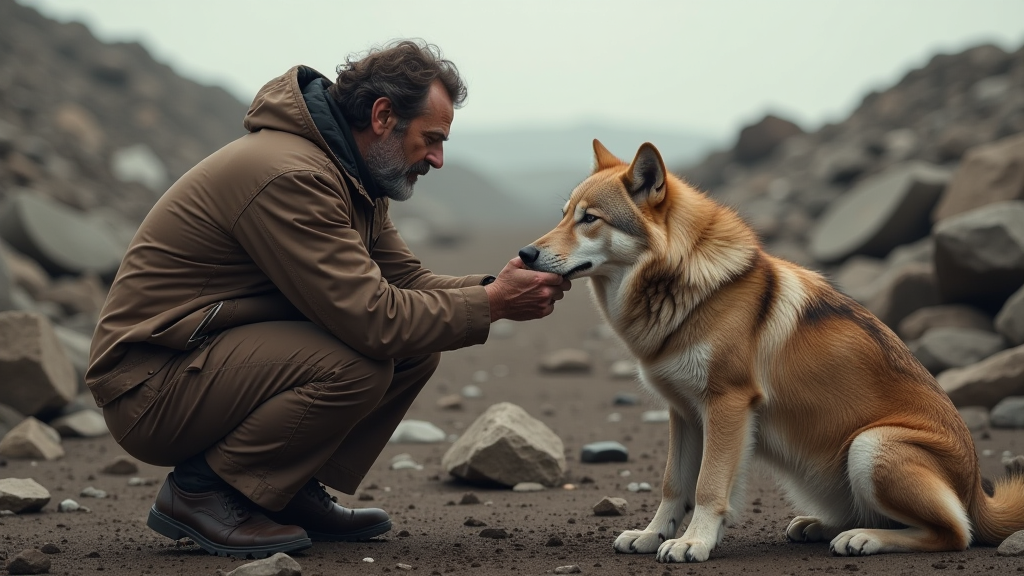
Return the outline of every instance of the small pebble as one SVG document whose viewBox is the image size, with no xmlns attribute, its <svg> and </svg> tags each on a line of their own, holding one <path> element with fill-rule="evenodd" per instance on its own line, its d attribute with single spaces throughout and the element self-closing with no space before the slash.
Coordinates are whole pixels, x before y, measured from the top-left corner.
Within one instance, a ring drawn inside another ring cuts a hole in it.
<svg viewBox="0 0 1024 576">
<path fill-rule="evenodd" d="M 438 408 L 445 410 L 461 410 L 463 406 L 462 402 L 463 398 L 460 394 L 449 394 L 438 399 L 436 404 Z"/>
<path fill-rule="evenodd" d="M 606 417 L 606 421 L 610 423 L 616 423 L 621 421 L 622 417 L 620 413 L 612 412 Z"/>
<path fill-rule="evenodd" d="M 520 482 L 513 486 L 512 490 L 515 492 L 533 492 L 542 491 L 546 489 L 543 485 L 538 483 L 532 482 Z"/>
<path fill-rule="evenodd" d="M 986 449 L 982 450 L 982 456 L 987 457 L 991 457 L 994 453 L 994 451 L 990 449 Z"/>
<path fill-rule="evenodd" d="M 465 526 L 472 527 L 480 527 L 487 526 L 487 524 L 480 520 L 470 517 L 464 523 Z"/>
<path fill-rule="evenodd" d="M 509 534 L 503 529 L 499 528 L 486 528 L 479 533 L 480 537 L 495 539 L 505 539 L 509 538 Z"/>
<path fill-rule="evenodd" d="M 473 385 L 468 385 L 461 388 L 461 393 L 462 397 L 468 399 L 473 399 L 480 398 L 484 395 L 480 387 Z"/>
<path fill-rule="evenodd" d="M 89 497 L 101 499 L 107 497 L 107 493 L 105 491 L 97 489 L 89 485 L 80 492 L 80 496 L 85 497 Z"/>
<path fill-rule="evenodd" d="M 561 487 L 565 490 L 575 490 L 576 486 L 575 485 L 570 483 L 566 483 Z"/>
<path fill-rule="evenodd" d="M 563 541 L 558 536 L 551 536 L 544 546 L 551 547 L 556 547 L 564 545 Z"/>
<path fill-rule="evenodd" d="M 626 470 L 622 470 L 619 472 L 619 476 L 624 478 L 627 477 L 631 476 L 631 471 L 627 469 Z"/>
<path fill-rule="evenodd" d="M 130 486 L 152 486 L 157 484 L 159 480 L 152 478 L 133 477 L 128 480 L 127 484 Z"/>
<path fill-rule="evenodd" d="M 569 565 L 565 566 L 561 566 L 554 569 L 554 574 L 577 574 L 582 572 L 580 567 L 577 565 Z"/>
<path fill-rule="evenodd" d="M 637 367 L 634 362 L 626 360 L 620 360 L 613 363 L 610 368 L 610 371 L 612 378 L 619 379 L 627 379 L 634 378 L 637 373 Z"/>
<path fill-rule="evenodd" d="M 46 554 L 56 554 L 61 553 L 61 549 L 56 545 L 52 543 L 45 543 L 40 549 L 40 551 Z"/>
<path fill-rule="evenodd" d="M 615 441 L 602 441 L 591 443 L 584 445 L 581 451 L 581 461 L 587 463 L 614 462 L 624 462 L 628 461 L 628 451 L 626 447 L 620 443 Z"/>
<path fill-rule="evenodd" d="M 66 499 L 58 504 L 58 512 L 90 512 L 90 509 L 81 505 L 72 499 Z"/>
<path fill-rule="evenodd" d="M 138 472 L 138 466 L 136 462 L 130 458 L 122 455 L 117 457 L 113 460 L 101 468 L 101 472 L 105 474 L 118 475 L 130 475 Z"/>
<path fill-rule="evenodd" d="M 598 516 L 620 516 L 625 514 L 627 509 L 628 504 L 626 500 L 621 498 L 605 497 L 593 507 L 594 514 Z"/>
<path fill-rule="evenodd" d="M 413 568 L 410 564 L 399 563 L 395 565 L 397 569 L 407 571 L 413 570 Z"/>
<path fill-rule="evenodd" d="M 488 381 L 490 374 L 485 370 L 478 370 L 473 373 L 472 378 L 473 382 L 478 383 L 484 383 Z"/>
<path fill-rule="evenodd" d="M 462 495 L 459 505 L 463 505 L 480 504 L 480 499 L 475 493 L 471 492 L 467 492 Z"/>
<path fill-rule="evenodd" d="M 362 560 L 363 562 L 368 563 L 373 563 L 374 561 L 375 560 L 371 557 L 364 557 Z"/>
<path fill-rule="evenodd" d="M 617 393 L 613 399 L 613 405 L 618 406 L 632 406 L 636 405 L 640 402 L 638 398 L 635 394 L 625 393 Z"/>
<path fill-rule="evenodd" d="M 371 494 L 367 492 L 360 492 L 358 496 L 358 500 L 361 501 L 373 501 L 375 497 Z"/>
<path fill-rule="evenodd" d="M 643 412 L 641 416 L 641 421 L 647 423 L 661 423 L 669 421 L 669 410 L 652 410 Z"/>
<path fill-rule="evenodd" d="M 398 538 L 399 537 L 403 537 L 401 538 L 410 537 L 411 533 L 407 530 L 402 530 L 397 533 Z"/>
</svg>

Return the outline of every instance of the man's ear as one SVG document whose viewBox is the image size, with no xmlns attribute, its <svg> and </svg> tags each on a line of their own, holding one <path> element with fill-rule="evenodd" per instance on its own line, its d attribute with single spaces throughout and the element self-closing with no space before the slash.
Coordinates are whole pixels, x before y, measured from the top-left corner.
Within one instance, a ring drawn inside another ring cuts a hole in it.
<svg viewBox="0 0 1024 576">
<path fill-rule="evenodd" d="M 594 138 L 593 143 L 593 147 L 595 155 L 594 172 L 598 172 L 607 168 L 623 165 L 626 163 L 613 154 L 598 140 Z"/>
<path fill-rule="evenodd" d="M 389 98 L 383 97 L 379 97 L 374 103 L 371 109 L 370 127 L 375 135 L 380 136 L 384 136 L 395 126 L 398 120 L 393 111 L 392 105 Z"/>
<path fill-rule="evenodd" d="M 635 203 L 639 205 L 645 202 L 653 207 L 661 203 L 665 196 L 666 186 L 666 169 L 662 158 L 659 152 L 653 144 L 648 142 L 641 145 L 629 169 L 624 177 L 624 183 Z"/>
</svg>

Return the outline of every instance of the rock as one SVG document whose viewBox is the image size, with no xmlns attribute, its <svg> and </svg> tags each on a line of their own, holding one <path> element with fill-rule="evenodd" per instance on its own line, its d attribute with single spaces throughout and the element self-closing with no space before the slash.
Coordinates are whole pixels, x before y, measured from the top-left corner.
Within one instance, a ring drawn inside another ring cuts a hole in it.
<svg viewBox="0 0 1024 576">
<path fill-rule="evenodd" d="M 397 462 L 393 462 L 390 466 L 390 470 L 422 470 L 424 467 L 412 460 L 401 460 Z"/>
<path fill-rule="evenodd" d="M 105 140 L 104 132 L 95 117 L 91 112 L 75 103 L 68 102 L 61 105 L 56 111 L 53 118 L 55 126 L 72 137 L 82 151 L 91 156 L 95 156 L 100 153 Z"/>
<path fill-rule="evenodd" d="M 64 451 L 59 442 L 60 438 L 56 431 L 33 417 L 29 417 L 17 425 L 0 440 L 0 455 L 12 458 L 54 460 L 64 456 Z"/>
<path fill-rule="evenodd" d="M 0 439 L 12 429 L 27 417 L 6 404 L 0 403 Z"/>
<path fill-rule="evenodd" d="M 478 386 L 474 385 L 466 385 L 461 389 L 460 393 L 462 397 L 468 399 L 472 399 L 481 398 L 483 395 L 482 389 Z"/>
<path fill-rule="evenodd" d="M 966 305 L 950 304 L 921 308 L 911 313 L 899 322 L 897 332 L 904 341 L 916 340 L 929 330 L 933 328 L 965 328 L 993 332 L 993 323 L 989 316 L 976 308 Z"/>
<path fill-rule="evenodd" d="M 51 279 L 44 269 L 34 260 L 21 254 L 0 240 L 0 258 L 6 263 L 6 267 L 11 276 L 12 284 L 23 289 L 33 298 L 37 299 L 39 294 L 49 287 Z"/>
<path fill-rule="evenodd" d="M 40 551 L 31 549 L 27 549 L 22 551 L 11 558 L 7 564 L 7 569 L 10 575 L 20 575 L 45 574 L 49 572 L 51 565 L 50 559 Z"/>
<path fill-rule="evenodd" d="M 1024 200 L 991 204 L 947 218 L 936 224 L 933 235 L 935 240 L 935 270 L 941 295 L 945 302 L 960 302 L 973 304 L 984 310 L 994 313 L 1000 309 L 1011 294 L 1024 285 Z"/>
<path fill-rule="evenodd" d="M 1012 294 L 1004 304 L 995 318 L 995 328 L 1001 334 L 1014 346 L 1024 344 L 1024 286 Z"/>
<path fill-rule="evenodd" d="M 117 457 L 101 468 L 100 472 L 105 474 L 114 475 L 130 475 L 138 472 L 138 466 L 136 461 L 127 456 L 122 455 Z"/>
<path fill-rule="evenodd" d="M 68 359 L 49 320 L 34 312 L 0 312 L 0 375 L 0 401 L 27 415 L 34 415 L 44 411 L 59 409 L 75 397 L 78 387 L 74 368 Z"/>
<path fill-rule="evenodd" d="M 956 406 L 981 406 L 992 409 L 1004 397 L 1024 395 L 1024 346 L 1019 346 L 995 354 L 984 360 L 975 364 L 961 368 L 954 368 L 940 373 L 936 378 L 939 384 Z"/>
<path fill-rule="evenodd" d="M 81 388 L 84 387 L 84 381 L 85 375 L 89 362 L 89 354 L 92 337 L 75 330 L 64 326 L 56 325 L 53 328 L 58 339 L 62 346 L 66 356 L 71 363 L 75 371 L 77 380 Z"/>
<path fill-rule="evenodd" d="M 471 527 L 479 527 L 486 526 L 486 523 L 474 518 L 470 517 L 464 522 L 464 526 Z"/>
<path fill-rule="evenodd" d="M 659 423 L 668 422 L 670 418 L 669 414 L 669 410 L 650 410 L 642 413 L 641 417 L 641 421 L 647 423 Z"/>
<path fill-rule="evenodd" d="M 57 554 L 61 553 L 61 549 L 56 545 L 52 543 L 45 543 L 40 549 L 40 551 L 46 554 Z"/>
<path fill-rule="evenodd" d="M 545 544 L 546 547 L 556 547 L 563 546 L 564 544 L 563 540 L 556 536 L 551 536 Z"/>
<path fill-rule="evenodd" d="M 639 398 L 634 394 L 619 392 L 613 397 L 612 404 L 615 406 L 634 406 L 639 404 Z"/>
<path fill-rule="evenodd" d="M 414 569 L 412 565 L 401 563 L 397 563 L 396 566 L 397 569 L 405 571 L 410 571 Z"/>
<path fill-rule="evenodd" d="M 628 360 L 620 360 L 613 363 L 610 368 L 611 377 L 617 379 L 634 379 L 637 375 L 637 368 L 636 363 Z"/>
<path fill-rule="evenodd" d="M 554 568 L 554 574 L 577 574 L 582 572 L 582 571 L 579 565 L 566 565 Z"/>
<path fill-rule="evenodd" d="M 92 511 L 89 508 L 81 505 L 73 499 L 65 499 L 58 504 L 58 512 L 83 512 L 87 513 Z"/>
<path fill-rule="evenodd" d="M 302 570 L 298 562 L 286 554 L 279 552 L 269 557 L 242 565 L 229 572 L 225 572 L 222 570 L 217 570 L 218 576 L 301 576 Z"/>
<path fill-rule="evenodd" d="M 107 498 L 107 494 L 105 491 L 97 489 L 91 486 L 88 486 L 81 491 L 80 494 L 81 497 L 88 497 L 100 499 Z"/>
<path fill-rule="evenodd" d="M 128 479 L 127 484 L 129 486 L 153 486 L 158 484 L 159 480 L 155 478 L 132 477 Z"/>
<path fill-rule="evenodd" d="M 38 262 L 52 275 L 70 274 L 75 276 L 88 272 L 94 272 L 108 278 L 115 273 L 124 255 L 123 250 L 104 228 L 91 221 L 84 215 L 56 202 L 41 196 L 28 193 L 20 193 L 10 199 L 5 211 L 0 216 L 0 236 L 14 248 Z"/>
<path fill-rule="evenodd" d="M 879 278 L 886 270 L 886 265 L 884 261 L 877 258 L 859 255 L 854 255 L 846 260 L 835 273 L 834 282 L 838 289 L 858 302 L 865 303 L 877 292 L 876 283 Z"/>
<path fill-rule="evenodd" d="M 746 164 L 750 164 L 769 156 L 783 141 L 792 136 L 804 133 L 797 125 L 787 120 L 772 115 L 768 115 L 756 124 L 744 127 L 741 131 L 733 151 L 734 158 L 739 162 Z"/>
<path fill-rule="evenodd" d="M 953 216 L 964 213 L 989 204 L 1010 200 L 1024 200 L 1024 134 L 1019 134 L 998 141 L 968 149 L 957 170 L 953 175 L 948 188 L 937 205 L 932 216 L 933 221 L 938 222 Z"/>
<path fill-rule="evenodd" d="M 519 482 L 536 482 L 549 486 L 556 486 L 565 472 L 566 463 L 563 443 L 546 425 L 530 416 L 520 407 L 510 403 L 500 403 L 491 406 L 467 428 L 465 432 L 449 449 L 442 458 L 442 466 L 452 475 L 469 481 L 492 482 L 512 487 Z"/>
<path fill-rule="evenodd" d="M 91 318 L 97 318 L 107 295 L 107 291 L 96 274 L 87 273 L 77 277 L 66 277 L 58 279 L 36 296 L 36 300 L 58 304 L 66 315 L 71 316 L 78 314 L 83 314 Z"/>
<path fill-rule="evenodd" d="M 433 424 L 429 422 L 417 420 L 403 420 L 393 433 L 389 441 L 393 443 L 433 443 L 442 442 L 447 438 L 447 434 L 442 430 Z"/>
<path fill-rule="evenodd" d="M 893 330 L 906 316 L 923 307 L 936 305 L 940 303 L 938 288 L 933 266 L 929 264 L 911 263 L 901 267 L 891 276 L 887 275 L 888 280 L 865 307 Z"/>
<path fill-rule="evenodd" d="M 499 528 L 486 528 L 479 533 L 480 537 L 495 539 L 506 539 L 510 537 L 506 530 Z"/>
<path fill-rule="evenodd" d="M 641 492 L 649 492 L 653 489 L 650 484 L 646 482 L 632 482 L 627 485 L 627 490 L 634 493 Z"/>
<path fill-rule="evenodd" d="M 872 161 L 862 144 L 852 141 L 832 146 L 822 147 L 819 152 L 818 157 L 812 170 L 813 176 L 820 181 L 832 184 L 845 184 L 851 182 L 863 173 L 868 168 Z"/>
<path fill-rule="evenodd" d="M 480 504 L 481 502 L 479 498 L 475 493 L 471 492 L 467 492 L 462 495 L 458 505 L 467 505 Z"/>
<path fill-rule="evenodd" d="M 881 257 L 887 255 L 893 248 L 927 236 L 931 227 L 930 214 L 949 178 L 948 171 L 922 162 L 914 161 L 893 166 L 884 172 L 864 179 L 832 205 L 819 220 L 810 237 L 811 255 L 820 262 L 836 262 L 856 253 Z"/>
<path fill-rule="evenodd" d="M 50 500 L 52 496 L 45 488 L 32 479 L 5 478 L 0 480 L 0 510 L 9 510 L 17 514 L 40 511 Z"/>
<path fill-rule="evenodd" d="M 606 418 L 606 422 L 613 423 L 620 422 L 622 418 L 621 413 L 614 412 L 609 414 Z"/>
<path fill-rule="evenodd" d="M 981 406 L 965 406 L 957 409 L 969 431 L 973 433 L 981 432 L 990 428 L 990 418 L 988 409 Z"/>
<path fill-rule="evenodd" d="M 545 355 L 542 359 L 540 365 L 541 371 L 552 373 L 583 373 L 590 372 L 592 368 L 592 362 L 590 353 L 584 350 L 574 349 L 561 349 Z"/>
<path fill-rule="evenodd" d="M 10 310 L 16 309 L 13 293 L 15 286 L 14 275 L 9 269 L 6 259 L 0 255 L 0 312 Z"/>
<path fill-rule="evenodd" d="M 1024 396 L 1009 396 L 1001 400 L 996 406 L 992 408 L 990 416 L 992 428 L 1008 428 L 1017 429 L 1024 428 Z"/>
<path fill-rule="evenodd" d="M 546 489 L 544 485 L 534 482 L 522 482 L 515 484 L 511 489 L 515 492 L 533 492 L 542 491 Z"/>
<path fill-rule="evenodd" d="M 49 424 L 58 431 L 62 437 L 98 437 L 108 435 L 109 431 L 102 415 L 92 410 L 87 409 L 56 418 Z"/>
<path fill-rule="evenodd" d="M 1006 348 L 1003 339 L 999 334 L 970 328 L 931 328 L 919 339 L 908 343 L 908 347 L 926 369 L 935 374 L 950 368 L 966 366 L 980 361 Z"/>
<path fill-rule="evenodd" d="M 1024 530 L 1011 534 L 997 547 L 997 555 L 1002 556 L 1018 557 L 1024 555 Z"/>
<path fill-rule="evenodd" d="M 446 410 L 460 410 L 464 407 L 462 403 L 463 397 L 459 394 L 449 394 L 438 399 L 436 404 L 439 409 Z"/>
<path fill-rule="evenodd" d="M 161 195 L 165 191 L 169 179 L 166 167 L 158 156 L 146 144 L 136 144 L 113 151 L 111 159 L 111 171 L 117 179 L 123 182 L 136 182 Z"/>
<path fill-rule="evenodd" d="M 628 504 L 625 499 L 606 496 L 593 507 L 594 514 L 598 516 L 621 516 L 626 513 Z"/>
<path fill-rule="evenodd" d="M 613 462 L 623 462 L 628 461 L 628 452 L 627 448 L 618 442 L 612 441 L 603 441 L 586 444 L 582 449 L 581 461 L 588 463 Z"/>
</svg>

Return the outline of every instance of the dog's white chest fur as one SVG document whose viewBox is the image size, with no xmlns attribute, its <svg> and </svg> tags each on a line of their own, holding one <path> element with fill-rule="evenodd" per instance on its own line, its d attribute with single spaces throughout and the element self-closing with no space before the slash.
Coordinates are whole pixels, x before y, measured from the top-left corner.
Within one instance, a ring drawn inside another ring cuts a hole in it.
<svg viewBox="0 0 1024 576">
<path fill-rule="evenodd" d="M 712 350 L 710 343 L 698 343 L 674 355 L 650 362 L 642 362 L 640 368 L 641 382 L 650 389 L 671 402 L 682 396 L 692 403 L 695 396 L 704 392 L 707 388 Z"/>
</svg>

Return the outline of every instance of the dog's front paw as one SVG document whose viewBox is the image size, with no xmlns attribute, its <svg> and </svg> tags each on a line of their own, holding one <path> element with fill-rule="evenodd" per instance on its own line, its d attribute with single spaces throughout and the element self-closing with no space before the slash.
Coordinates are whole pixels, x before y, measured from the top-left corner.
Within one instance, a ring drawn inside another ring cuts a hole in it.
<svg viewBox="0 0 1024 576">
<path fill-rule="evenodd" d="M 824 526 L 818 518 L 805 516 L 797 516 L 792 520 L 787 529 L 786 534 L 787 538 L 793 542 L 819 542 L 826 539 L 826 530 Z"/>
<path fill-rule="evenodd" d="M 658 549 L 656 559 L 660 562 L 703 562 L 707 560 L 713 547 L 713 544 L 697 539 L 688 539 L 681 538 L 665 541 Z"/>
<path fill-rule="evenodd" d="M 614 548 L 617 552 L 624 553 L 652 553 L 658 550 L 658 548 L 665 540 L 665 536 L 659 532 L 648 530 L 627 530 L 620 534 L 616 539 L 614 543 Z"/>
<path fill-rule="evenodd" d="M 830 549 L 833 554 L 841 556 L 863 556 L 876 554 L 882 551 L 883 544 L 874 531 L 863 529 L 853 529 L 841 533 L 832 540 L 830 545 Z"/>
</svg>

